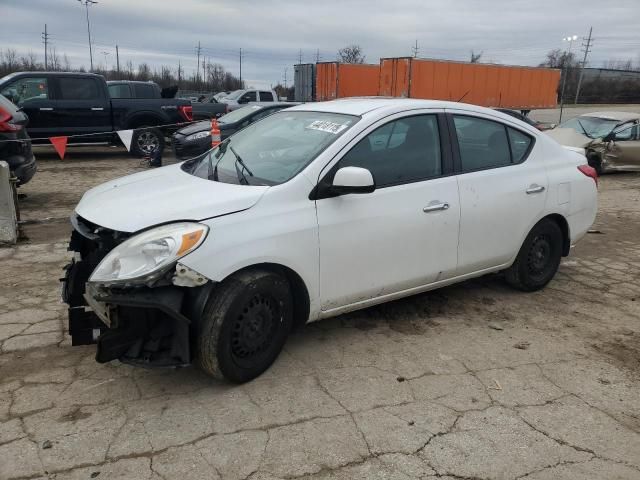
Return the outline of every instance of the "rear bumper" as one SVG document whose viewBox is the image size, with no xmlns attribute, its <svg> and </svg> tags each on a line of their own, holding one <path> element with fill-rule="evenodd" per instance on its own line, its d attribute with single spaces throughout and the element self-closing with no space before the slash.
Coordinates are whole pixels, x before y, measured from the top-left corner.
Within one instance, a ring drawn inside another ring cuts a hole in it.
<svg viewBox="0 0 640 480">
<path fill-rule="evenodd" d="M 31 153 L 30 158 L 25 158 L 23 162 L 17 164 L 19 165 L 13 169 L 14 174 L 18 179 L 18 185 L 23 185 L 29 182 L 34 176 L 37 170 L 37 164 L 34 156 Z"/>
</svg>

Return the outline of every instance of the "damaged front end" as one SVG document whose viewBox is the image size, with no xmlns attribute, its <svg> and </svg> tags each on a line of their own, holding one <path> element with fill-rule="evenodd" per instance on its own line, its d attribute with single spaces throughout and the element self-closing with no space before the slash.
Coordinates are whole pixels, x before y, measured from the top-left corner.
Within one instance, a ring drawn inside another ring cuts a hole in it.
<svg viewBox="0 0 640 480">
<path fill-rule="evenodd" d="M 206 235 L 206 228 L 197 224 L 179 224 L 161 227 L 136 235 L 115 231 L 98 226 L 79 216 L 73 216 L 72 223 L 74 228 L 69 246 L 75 257 L 65 268 L 62 292 L 63 301 L 68 304 L 69 332 L 74 346 L 97 343 L 96 361 L 103 363 L 116 359 L 142 366 L 183 366 L 192 362 L 192 345 L 204 305 L 214 285 L 203 276 L 181 264 L 176 260 L 199 246 Z M 183 232 L 185 226 L 196 225 L 195 230 Z M 162 229 L 164 237 L 153 232 Z M 200 235 L 194 242 L 194 231 Z"/>
</svg>

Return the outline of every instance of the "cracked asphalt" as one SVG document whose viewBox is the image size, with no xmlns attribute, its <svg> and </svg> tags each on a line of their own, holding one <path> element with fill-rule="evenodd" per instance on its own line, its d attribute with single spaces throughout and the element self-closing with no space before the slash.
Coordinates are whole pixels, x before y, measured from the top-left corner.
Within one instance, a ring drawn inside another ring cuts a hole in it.
<svg viewBox="0 0 640 480">
<path fill-rule="evenodd" d="M 117 363 L 95 364 L 93 346 L 71 348 L 66 332 L 66 310 L 59 300 L 59 277 L 67 260 L 68 216 L 83 192 L 94 184 L 141 169 L 138 161 L 109 148 L 98 154 L 73 150 L 63 162 L 41 151 L 38 175 L 20 191 L 28 196 L 21 201 L 25 238 L 17 247 L 0 249 L 0 479 L 196 479 L 269 480 L 299 478 L 328 479 L 640 479 L 640 174 L 609 175 L 601 179 L 599 215 L 591 233 L 564 260 L 557 277 L 545 290 L 528 295 L 508 288 L 498 274 L 310 325 L 291 336 L 278 362 L 259 379 L 240 386 L 213 381 L 194 368 L 174 370 L 142 370 Z"/>
</svg>

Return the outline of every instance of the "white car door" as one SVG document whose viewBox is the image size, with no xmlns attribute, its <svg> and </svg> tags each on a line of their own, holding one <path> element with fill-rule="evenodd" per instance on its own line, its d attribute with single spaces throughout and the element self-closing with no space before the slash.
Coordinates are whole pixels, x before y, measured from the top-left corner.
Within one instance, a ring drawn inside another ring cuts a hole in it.
<svg viewBox="0 0 640 480">
<path fill-rule="evenodd" d="M 459 215 L 458 190 L 455 176 L 446 174 L 450 166 L 449 143 L 440 132 L 445 124 L 444 115 L 426 114 L 389 117 L 369 128 L 352 143 L 353 147 L 329 170 L 323 180 L 330 182 L 338 167 L 357 166 L 370 170 L 376 183 L 376 191 L 365 194 L 351 194 L 317 200 L 320 252 L 320 293 L 322 310 L 327 311 L 420 286 L 452 276 L 456 270 Z"/>
<path fill-rule="evenodd" d="M 489 117 L 473 116 L 466 112 L 451 110 L 450 124 L 457 140 L 454 149 L 458 174 L 461 211 L 458 259 L 458 276 L 502 265 L 510 261 L 518 252 L 524 239 L 531 228 L 544 213 L 548 183 L 548 179 L 543 160 L 535 147 L 535 137 L 525 131 L 509 126 Z"/>
</svg>

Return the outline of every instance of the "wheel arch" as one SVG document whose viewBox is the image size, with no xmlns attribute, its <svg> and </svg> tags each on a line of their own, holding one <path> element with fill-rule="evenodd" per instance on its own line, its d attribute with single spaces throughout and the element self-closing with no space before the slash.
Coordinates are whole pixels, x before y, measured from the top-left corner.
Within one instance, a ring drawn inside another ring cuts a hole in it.
<svg viewBox="0 0 640 480">
<path fill-rule="evenodd" d="M 258 263 L 246 266 L 229 274 L 222 281 L 231 276 L 244 271 L 255 269 L 261 269 L 276 273 L 286 278 L 291 286 L 294 311 L 294 330 L 307 323 L 310 313 L 310 297 L 308 289 L 304 281 L 300 275 L 291 268 L 281 264 L 268 262 Z"/>
<path fill-rule="evenodd" d="M 127 119 L 126 124 L 126 128 L 133 129 L 145 126 L 153 126 L 162 125 L 164 121 L 162 117 L 152 112 L 141 112 Z"/>
<path fill-rule="evenodd" d="M 569 255 L 571 245 L 571 241 L 569 225 L 566 219 L 563 215 L 557 213 L 553 213 L 546 216 L 540 220 L 549 219 L 555 222 L 560 228 L 563 236 L 562 255 L 566 257 Z"/>
</svg>

